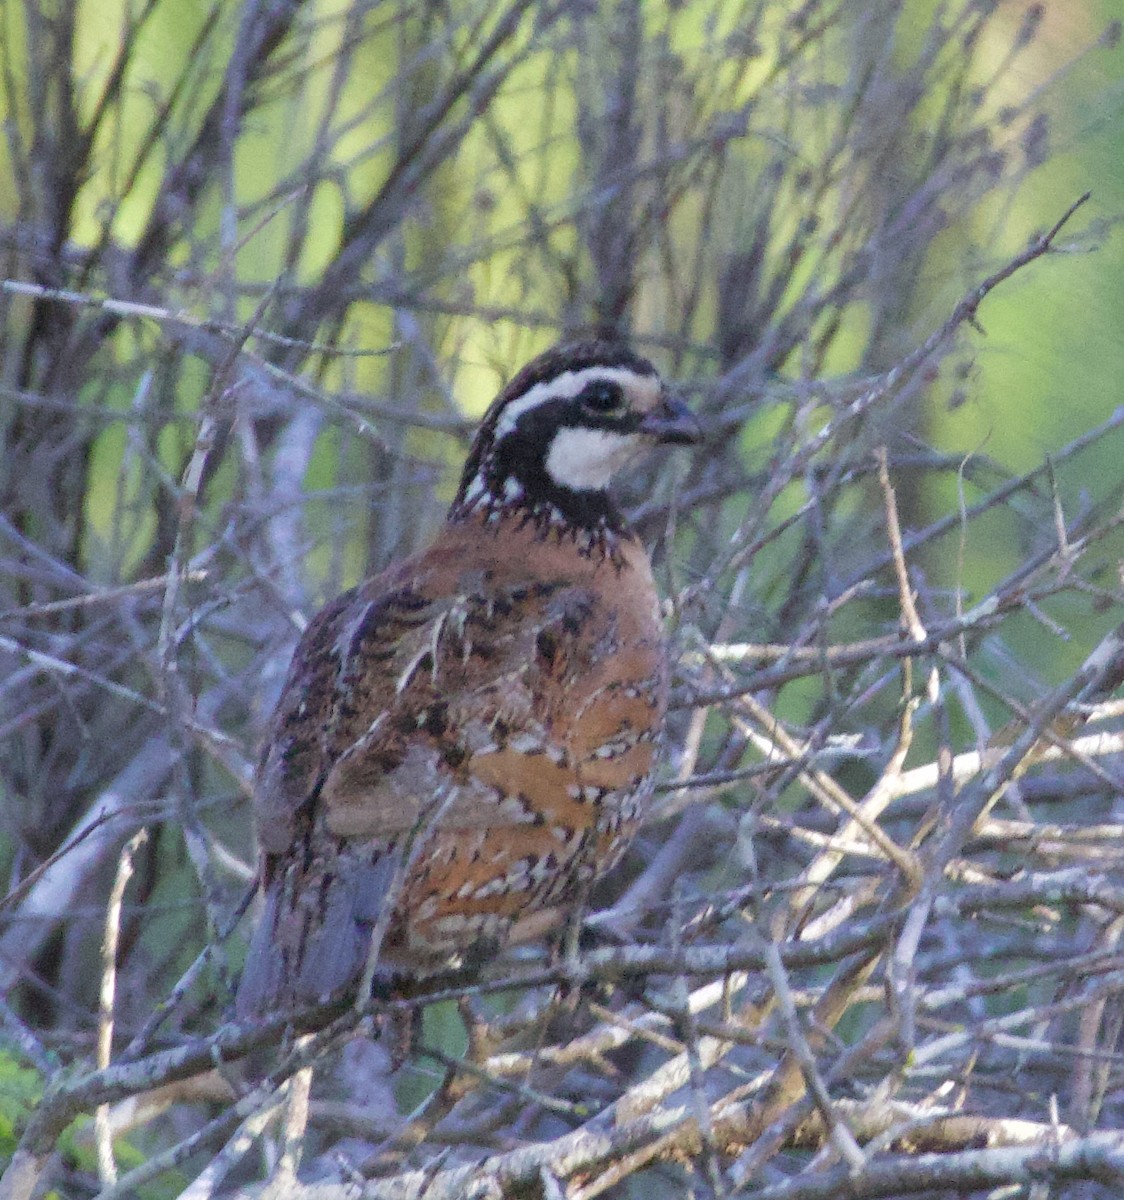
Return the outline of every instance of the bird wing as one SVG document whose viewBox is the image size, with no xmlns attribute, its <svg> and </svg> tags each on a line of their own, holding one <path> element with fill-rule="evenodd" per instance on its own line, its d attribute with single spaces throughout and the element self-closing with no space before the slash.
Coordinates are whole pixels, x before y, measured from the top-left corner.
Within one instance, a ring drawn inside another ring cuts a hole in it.
<svg viewBox="0 0 1124 1200">
<path fill-rule="evenodd" d="M 301 639 L 274 717 L 258 776 L 255 805 L 264 857 L 265 904 L 238 995 L 240 1013 L 315 999 L 348 986 L 359 973 L 389 889 L 397 883 L 400 918 L 389 939 L 436 952 L 502 933 L 526 911 L 563 898 L 573 861 L 602 853 L 600 823 L 615 798 L 633 796 L 651 770 L 663 707 L 663 646 L 654 622 L 637 637 L 606 590 L 585 578 L 529 571 L 515 557 L 483 567 L 458 560 L 438 547 L 342 596 L 319 613 Z M 640 687 L 624 686 L 620 677 L 621 658 L 632 672 Z"/>
</svg>

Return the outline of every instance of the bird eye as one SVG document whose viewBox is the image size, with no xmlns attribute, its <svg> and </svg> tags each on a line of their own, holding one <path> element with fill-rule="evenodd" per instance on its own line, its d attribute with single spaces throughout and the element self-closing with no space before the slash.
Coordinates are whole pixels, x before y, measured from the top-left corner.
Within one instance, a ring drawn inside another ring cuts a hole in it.
<svg viewBox="0 0 1124 1200">
<path fill-rule="evenodd" d="M 584 408 L 589 412 L 602 416 L 620 415 L 625 409 L 625 401 L 620 388 L 615 384 L 607 382 L 592 383 L 582 392 L 581 401 Z"/>
</svg>

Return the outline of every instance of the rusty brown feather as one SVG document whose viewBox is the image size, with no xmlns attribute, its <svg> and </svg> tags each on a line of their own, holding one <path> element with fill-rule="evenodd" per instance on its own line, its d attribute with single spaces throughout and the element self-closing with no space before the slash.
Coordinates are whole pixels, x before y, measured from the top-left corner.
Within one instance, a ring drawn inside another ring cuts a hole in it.
<svg viewBox="0 0 1124 1200">
<path fill-rule="evenodd" d="M 380 930 L 379 964 L 393 970 L 422 973 L 470 954 L 541 934 L 568 912 L 589 882 L 618 861 L 650 797 L 667 702 L 667 652 L 649 560 L 605 490 L 611 474 L 657 443 L 696 441 L 695 419 L 667 394 L 652 365 L 619 344 L 586 342 L 560 346 L 525 366 L 490 407 L 474 441 L 447 521 L 430 547 L 338 597 L 313 618 L 298 646 L 270 726 L 255 785 L 263 904 L 236 1001 L 240 1016 L 305 1004 L 354 989 Z"/>
</svg>

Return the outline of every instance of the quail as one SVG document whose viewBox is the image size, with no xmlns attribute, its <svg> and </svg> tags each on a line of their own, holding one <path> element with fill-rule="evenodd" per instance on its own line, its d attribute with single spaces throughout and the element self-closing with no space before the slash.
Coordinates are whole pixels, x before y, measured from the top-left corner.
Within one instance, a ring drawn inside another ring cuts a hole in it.
<svg viewBox="0 0 1124 1200">
<path fill-rule="evenodd" d="M 300 639 L 267 734 L 254 788 L 263 903 L 238 992 L 236 1010 L 244 1017 L 348 994 L 377 958 L 380 971 L 423 973 L 545 934 L 568 919 L 590 883 L 620 859 L 648 805 L 667 706 L 668 655 L 649 558 L 608 493 L 610 478 L 658 444 L 697 442 L 699 423 L 666 389 L 652 364 L 622 344 L 590 339 L 558 346 L 530 362 L 502 390 L 482 419 L 444 525 L 428 548 L 344 593 L 317 613 Z"/>
</svg>

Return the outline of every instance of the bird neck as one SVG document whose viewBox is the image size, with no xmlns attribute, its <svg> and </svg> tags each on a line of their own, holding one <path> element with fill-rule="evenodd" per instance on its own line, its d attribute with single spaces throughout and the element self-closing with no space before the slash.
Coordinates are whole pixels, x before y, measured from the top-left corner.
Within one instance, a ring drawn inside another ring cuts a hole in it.
<svg viewBox="0 0 1124 1200">
<path fill-rule="evenodd" d="M 513 474 L 500 476 L 481 471 L 462 485 L 448 513 L 448 522 L 476 521 L 495 528 L 529 528 L 541 540 L 573 544 L 584 557 L 620 559 L 623 542 L 635 542 L 635 536 L 606 491 L 595 489 L 577 491 L 557 485 L 547 478 L 535 479 L 532 486 Z"/>
</svg>

